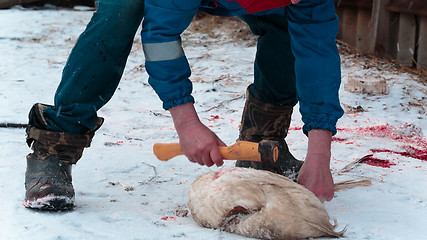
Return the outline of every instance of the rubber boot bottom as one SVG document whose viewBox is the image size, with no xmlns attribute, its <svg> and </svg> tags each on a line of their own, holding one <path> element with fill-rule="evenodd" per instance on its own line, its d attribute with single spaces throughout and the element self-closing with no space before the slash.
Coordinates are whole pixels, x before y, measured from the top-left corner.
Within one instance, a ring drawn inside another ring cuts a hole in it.
<svg viewBox="0 0 427 240">
<path fill-rule="evenodd" d="M 47 196 L 30 200 L 26 199 L 24 202 L 24 207 L 28 208 L 33 209 L 48 211 L 69 211 L 73 209 L 74 209 L 74 198 L 72 198 L 64 196 L 59 196 L 49 195 Z"/>
</svg>

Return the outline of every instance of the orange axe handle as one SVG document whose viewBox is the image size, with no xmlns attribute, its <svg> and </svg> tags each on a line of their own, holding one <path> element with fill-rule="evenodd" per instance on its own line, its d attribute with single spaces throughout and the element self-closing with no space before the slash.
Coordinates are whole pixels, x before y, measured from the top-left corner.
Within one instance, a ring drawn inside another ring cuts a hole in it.
<svg viewBox="0 0 427 240">
<path fill-rule="evenodd" d="M 245 160 L 261 162 L 261 156 L 258 150 L 258 143 L 243 141 L 239 141 L 234 144 L 227 147 L 219 147 L 219 150 L 224 160 Z M 159 160 L 165 161 L 169 160 L 174 157 L 179 155 L 183 155 L 183 153 L 179 143 L 157 143 L 153 145 L 153 151 L 156 156 Z M 277 147 L 274 149 L 276 157 L 278 155 L 278 151 Z"/>
</svg>

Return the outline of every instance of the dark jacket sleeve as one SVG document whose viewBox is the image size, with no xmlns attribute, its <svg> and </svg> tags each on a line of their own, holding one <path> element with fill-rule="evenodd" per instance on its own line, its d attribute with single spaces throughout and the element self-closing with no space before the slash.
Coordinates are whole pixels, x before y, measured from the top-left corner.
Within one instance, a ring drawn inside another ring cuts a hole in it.
<svg viewBox="0 0 427 240">
<path fill-rule="evenodd" d="M 336 132 L 336 124 L 339 118 L 344 114 L 339 102 L 339 91 L 341 80 L 340 59 L 335 40 L 338 29 L 338 19 L 335 12 L 334 0 L 302 0 L 298 4 L 287 7 L 288 15 L 288 30 L 291 37 L 291 47 L 295 57 L 295 68 L 297 83 L 297 96 L 300 106 L 300 110 L 304 124 L 303 130 L 306 134 L 310 129 L 325 129 L 331 131 L 334 135 Z"/>
</svg>

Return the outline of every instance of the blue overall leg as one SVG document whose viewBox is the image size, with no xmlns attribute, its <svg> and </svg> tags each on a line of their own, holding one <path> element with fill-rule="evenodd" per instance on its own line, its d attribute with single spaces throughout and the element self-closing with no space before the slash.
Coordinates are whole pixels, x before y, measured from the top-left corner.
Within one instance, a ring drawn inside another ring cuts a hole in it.
<svg viewBox="0 0 427 240">
<path fill-rule="evenodd" d="M 292 105 L 299 101 L 302 118 L 304 125 L 303 129 L 305 133 L 312 129 L 326 129 L 336 134 L 336 122 L 344 114 L 339 102 L 338 93 L 341 81 L 340 59 L 336 45 L 335 40 L 338 29 L 338 19 L 335 12 L 334 0 L 301 0 L 298 4 L 292 5 L 285 8 L 284 16 L 276 15 L 258 16 L 248 15 L 240 16 L 250 27 L 254 34 L 259 35 L 256 54 L 254 83 L 249 89 L 253 96 L 264 102 L 276 105 Z"/>
<path fill-rule="evenodd" d="M 83 133 L 94 128 L 97 122 L 97 111 L 111 99 L 118 85 L 124 70 L 127 59 L 130 52 L 135 35 L 144 15 L 144 0 L 100 0 L 98 8 L 94 14 L 86 29 L 80 36 L 70 54 L 62 74 L 62 79 L 55 94 L 54 106 L 46 109 L 44 115 L 48 122 L 47 130 L 74 133 Z"/>
<path fill-rule="evenodd" d="M 273 14 L 264 16 L 248 15 L 239 16 L 249 25 L 252 32 L 258 36 L 257 43 L 257 50 L 254 65 L 254 84 L 248 89 L 254 97 L 266 103 L 277 105 L 288 105 L 292 106 L 296 104 L 296 84 L 294 66 L 294 57 L 291 48 L 291 43 L 290 36 L 288 32 L 287 19 L 282 15 Z"/>
</svg>

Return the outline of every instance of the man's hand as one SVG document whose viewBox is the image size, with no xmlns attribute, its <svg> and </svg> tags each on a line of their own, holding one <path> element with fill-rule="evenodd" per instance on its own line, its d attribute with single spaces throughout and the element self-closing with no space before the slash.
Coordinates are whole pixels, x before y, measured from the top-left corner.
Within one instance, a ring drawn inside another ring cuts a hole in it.
<svg viewBox="0 0 427 240">
<path fill-rule="evenodd" d="M 218 149 L 218 146 L 226 146 L 211 130 L 201 123 L 199 119 L 192 103 L 186 103 L 188 104 L 179 105 L 170 109 L 169 109 L 173 118 L 174 122 L 179 138 L 181 147 L 183 152 L 191 162 L 196 162 L 202 165 L 206 165 L 209 167 L 215 164 L 219 166 L 223 165 L 223 159 Z"/>
<path fill-rule="evenodd" d="M 308 134 L 309 139 L 308 146 L 307 156 L 302 167 L 301 167 L 298 178 L 298 183 L 304 186 L 311 191 L 323 202 L 332 200 L 334 193 L 334 187 L 332 175 L 330 169 L 330 161 L 331 153 L 330 153 L 332 133 L 326 130 L 312 129 Z"/>
</svg>

